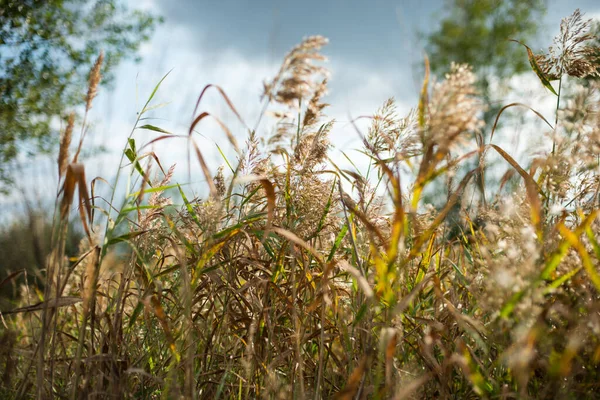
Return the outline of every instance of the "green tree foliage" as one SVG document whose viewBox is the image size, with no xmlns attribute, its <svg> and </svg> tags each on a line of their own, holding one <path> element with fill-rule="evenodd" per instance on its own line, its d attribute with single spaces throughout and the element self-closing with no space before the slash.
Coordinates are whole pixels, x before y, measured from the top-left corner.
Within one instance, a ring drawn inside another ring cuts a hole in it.
<svg viewBox="0 0 600 400">
<path fill-rule="evenodd" d="M 431 72 L 440 78 L 449 71 L 452 62 L 469 64 L 478 77 L 477 86 L 482 99 L 486 104 L 483 119 L 485 123 L 484 136 L 489 135 L 495 118 L 503 104 L 497 101 L 497 89 L 493 90 L 494 97 L 490 85 L 493 80 L 501 87 L 506 88 L 506 80 L 516 74 L 532 70 L 524 47 L 509 40 L 515 39 L 527 44 L 534 41 L 540 28 L 546 5 L 546 0 L 447 0 L 444 9 L 445 16 L 434 30 L 424 36 L 426 53 L 429 57 Z M 425 194 L 425 201 L 438 204 L 446 197 L 441 193 L 447 191 L 442 181 L 430 188 L 430 192 Z M 463 172 L 475 167 L 477 159 L 463 167 Z M 457 218 L 459 203 L 451 213 L 451 220 Z M 481 183 L 481 177 L 478 173 L 476 180 Z"/>
<path fill-rule="evenodd" d="M 0 281 L 4 280 L 7 276 L 18 271 L 24 271 L 18 277 L 0 286 L 0 310 L 9 309 L 7 301 L 19 297 L 19 285 L 27 280 L 30 284 L 34 284 L 38 287 L 43 287 L 43 281 L 38 281 L 46 265 L 51 249 L 52 220 L 50 215 L 28 209 L 27 213 L 22 214 L 9 224 L 0 226 L 0 268 Z M 65 242 L 65 255 L 72 258 L 78 254 L 80 241 L 84 236 L 76 223 L 70 221 Z"/>
<path fill-rule="evenodd" d="M 527 56 L 523 47 L 509 40 L 514 39 L 530 44 L 536 37 L 540 27 L 546 6 L 546 0 L 447 0 L 445 7 L 446 17 L 439 23 L 439 28 L 429 33 L 425 38 L 425 48 L 430 59 L 431 71 L 439 77 L 448 71 L 452 62 L 471 64 L 478 77 L 478 86 L 483 98 L 487 103 L 488 109 L 484 117 L 487 126 L 500 109 L 491 97 L 490 84 L 492 78 L 502 85 L 504 79 L 531 69 Z"/>
<path fill-rule="evenodd" d="M 106 55 L 103 67 L 103 83 L 110 83 L 112 69 L 124 58 L 134 55 L 140 44 L 148 39 L 158 19 L 142 11 L 131 11 L 117 0 L 0 0 L 0 188 L 11 181 L 10 164 L 20 155 L 32 155 L 50 151 L 57 141 L 59 122 L 65 119 L 68 111 L 83 101 L 87 76 L 90 66 L 101 51 Z"/>
<path fill-rule="evenodd" d="M 509 77 L 516 73 L 524 72 L 530 68 L 527 58 L 523 54 L 523 49 L 508 40 L 512 38 L 524 42 L 528 42 L 537 35 L 545 7 L 545 0 L 448 0 L 445 7 L 447 15 L 440 23 L 439 28 L 426 36 L 426 49 L 429 56 L 432 71 L 437 74 L 442 74 L 448 71 L 451 62 L 469 63 L 484 80 L 491 74 L 499 78 Z"/>
</svg>

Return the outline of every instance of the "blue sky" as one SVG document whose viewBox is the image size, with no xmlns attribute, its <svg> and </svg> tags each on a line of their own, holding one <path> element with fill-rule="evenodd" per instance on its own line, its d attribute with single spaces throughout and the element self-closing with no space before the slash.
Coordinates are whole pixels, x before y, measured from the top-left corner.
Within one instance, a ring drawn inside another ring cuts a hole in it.
<svg viewBox="0 0 600 400">
<path fill-rule="evenodd" d="M 191 44 L 195 43 L 198 49 L 212 53 L 219 53 L 224 49 L 233 49 L 248 58 L 279 57 L 302 37 L 311 34 L 320 34 L 332 39 L 328 52 L 332 58 L 354 61 L 376 68 L 382 65 L 404 68 L 414 53 L 419 53 L 419 47 L 415 40 L 415 32 L 435 29 L 447 6 L 443 0 L 345 0 L 269 1 L 259 0 L 249 1 L 231 0 L 209 1 L 187 0 L 155 0 L 148 3 L 167 19 L 167 26 L 185 26 L 195 35 Z M 595 0 L 563 1 L 550 0 L 545 26 L 549 28 L 578 7 L 587 12 L 600 11 L 600 5 Z"/>
<path fill-rule="evenodd" d="M 156 96 L 156 103 L 167 103 L 162 107 L 151 112 L 152 123 L 176 133 L 185 133 L 191 119 L 195 101 L 205 84 L 221 84 L 249 126 L 253 126 L 260 109 L 259 99 L 263 80 L 268 79 L 275 73 L 285 53 L 307 35 L 320 34 L 330 38 L 330 43 L 322 52 L 330 58 L 327 65 L 331 72 L 328 115 L 339 122 L 331 137 L 335 147 L 332 156 L 344 163 L 341 151 L 351 152 L 358 145 L 356 135 L 349 123 L 352 118 L 371 114 L 389 97 L 396 97 L 400 115 L 415 106 L 421 78 L 414 66 L 423 58 L 423 51 L 415 32 L 434 29 L 444 14 L 444 0 L 373 0 L 369 1 L 349 0 L 268 1 L 262 0 L 132 0 L 129 7 L 149 10 L 165 18 L 165 22 L 156 29 L 153 39 L 141 47 L 142 63 L 127 62 L 118 67 L 113 89 L 100 91 L 91 115 L 92 127 L 86 140 L 107 147 L 108 154 L 87 161 L 88 180 L 99 174 L 109 179 L 116 171 L 120 151 L 133 125 L 137 112 L 154 86 L 167 71 L 173 70 Z M 561 18 L 570 15 L 578 6 L 589 17 L 600 17 L 600 2 L 593 0 L 560 1 L 549 0 L 541 34 L 544 45 L 548 45 L 558 30 Z M 216 141 L 229 157 L 235 157 L 225 138 L 211 123 L 202 126 L 202 133 L 207 137 L 199 139 L 207 160 L 214 170 L 223 162 L 215 146 Z M 166 166 L 176 162 L 180 178 L 187 180 L 187 168 L 185 142 L 163 142 L 154 148 Z M 243 143 L 246 133 L 235 121 L 215 92 L 211 92 L 203 103 L 203 110 L 219 115 L 224 120 Z M 37 162 L 30 175 L 38 192 L 55 191 L 56 183 L 44 171 L 55 171 L 54 159 Z M 138 143 L 144 143 L 154 137 L 145 131 L 135 133 Z M 531 93 L 520 93 L 530 100 L 545 94 L 534 87 Z M 201 181 L 201 177 L 197 174 L 192 176 L 192 181 Z"/>
<path fill-rule="evenodd" d="M 145 0 L 135 4 L 163 16 L 166 22 L 158 28 L 152 41 L 142 47 L 143 62 L 137 65 L 127 64 L 120 67 L 115 92 L 105 93 L 102 119 L 121 122 L 132 121 L 135 114 L 135 86 L 137 82 L 140 96 L 149 91 L 165 72 L 173 68 L 160 100 L 172 103 L 159 113 L 170 124 L 187 124 L 195 98 L 205 84 L 214 83 L 222 85 L 233 100 L 249 118 L 259 106 L 258 102 L 262 81 L 272 76 L 287 51 L 305 36 L 319 34 L 330 38 L 330 43 L 323 51 L 329 58 L 328 68 L 332 71 L 329 101 L 334 105 L 329 113 L 338 119 L 371 112 L 391 95 L 408 109 L 413 106 L 422 80 L 414 66 L 422 60 L 423 52 L 417 33 L 434 29 L 444 14 L 444 0 L 375 0 L 267 1 L 215 0 L 209 1 L 187 0 Z M 558 29 L 560 19 L 579 7 L 590 16 L 600 15 L 600 4 L 592 0 L 562 1 L 550 0 L 541 35 L 548 45 Z"/>
<path fill-rule="evenodd" d="M 177 132 L 184 132 L 189 124 L 195 100 L 206 84 L 213 83 L 223 87 L 249 125 L 253 126 L 260 109 L 259 99 L 263 81 L 274 74 L 287 51 L 307 35 L 319 34 L 330 38 L 330 43 L 323 51 L 329 58 L 327 65 L 331 72 L 328 115 L 339 122 L 331 137 L 335 147 L 333 155 L 343 161 L 339 151 L 349 152 L 358 146 L 358 139 L 349 122 L 352 118 L 371 114 L 389 97 L 396 97 L 400 114 L 407 112 L 416 105 L 417 94 L 420 89 L 421 77 L 415 67 L 422 59 L 424 54 L 417 33 L 434 30 L 445 13 L 443 0 L 370 0 L 247 1 L 233 0 L 206 1 L 188 0 L 144 0 L 140 5 L 163 16 L 166 22 L 157 29 L 153 40 L 142 47 L 143 63 L 138 65 L 125 65 L 120 68 L 117 89 L 99 101 L 99 112 L 109 116 L 110 131 L 122 132 L 114 140 L 122 147 L 123 137 L 134 120 L 136 108 L 133 99 L 136 80 L 141 98 L 147 93 L 166 71 L 174 68 L 157 98 L 170 104 L 155 112 L 160 125 Z M 589 0 L 566 1 L 548 0 L 548 11 L 542 24 L 543 45 L 548 45 L 558 30 L 561 18 L 570 15 L 578 6 L 589 16 L 600 16 L 600 3 Z M 207 125 L 203 131 L 210 139 L 202 146 L 214 166 L 224 162 L 216 150 L 215 142 L 225 149 L 228 156 L 234 157 L 223 135 L 213 127 Z M 204 110 L 215 113 L 230 124 L 242 143 L 246 134 L 228 112 L 215 92 L 208 96 L 203 104 Z M 178 170 L 187 170 L 180 157 L 185 153 L 184 145 L 173 141 L 162 148 L 167 163 L 178 161 Z M 536 95 L 545 96 L 541 89 Z"/>
</svg>

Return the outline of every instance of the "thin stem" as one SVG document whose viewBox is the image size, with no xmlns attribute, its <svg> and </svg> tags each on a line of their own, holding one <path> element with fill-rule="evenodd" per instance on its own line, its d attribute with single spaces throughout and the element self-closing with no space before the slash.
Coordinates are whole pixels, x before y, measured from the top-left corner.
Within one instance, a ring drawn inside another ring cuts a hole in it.
<svg viewBox="0 0 600 400">
<path fill-rule="evenodd" d="M 301 119 L 302 103 L 300 98 L 299 100 L 298 119 L 297 131 L 296 140 L 296 147 L 300 146 L 299 145 L 300 139 L 301 123 Z"/>
<path fill-rule="evenodd" d="M 562 75 L 559 81 L 559 85 L 557 99 L 557 103 L 555 113 L 555 118 L 554 133 L 556 136 L 556 132 L 558 121 L 558 114 L 560 106 L 560 99 L 562 84 Z M 552 155 L 556 154 L 555 153 L 556 145 L 556 141 L 554 137 L 553 140 Z"/>
<path fill-rule="evenodd" d="M 555 113 L 555 119 L 552 150 L 551 154 L 554 155 L 556 150 L 556 139 L 558 119 L 558 114 L 560 106 L 560 98 L 562 86 L 562 73 L 559 81 L 559 85 L 557 97 L 557 103 Z M 551 202 L 552 193 L 549 193 L 550 194 L 546 198 L 545 204 L 546 210 Z M 546 184 L 548 189 L 549 179 L 549 174 L 546 179 Z"/>
</svg>

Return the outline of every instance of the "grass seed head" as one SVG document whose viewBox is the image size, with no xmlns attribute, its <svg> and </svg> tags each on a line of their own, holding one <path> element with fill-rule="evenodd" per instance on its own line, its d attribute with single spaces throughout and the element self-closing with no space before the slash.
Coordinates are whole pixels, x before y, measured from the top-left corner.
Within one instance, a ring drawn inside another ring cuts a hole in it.
<svg viewBox="0 0 600 400">
<path fill-rule="evenodd" d="M 69 149 L 71 142 L 73 129 L 74 127 L 75 113 L 70 113 L 65 130 L 61 134 L 59 151 L 58 160 L 58 168 L 59 178 L 62 178 L 65 174 L 68 163 L 69 155 Z"/>
<path fill-rule="evenodd" d="M 424 143 L 435 145 L 443 151 L 449 150 L 451 146 L 465 139 L 463 134 L 477 132 L 483 127 L 482 114 L 485 108 L 482 101 L 477 97 L 478 93 L 475 87 L 476 77 L 469 65 L 452 63 L 450 72 L 446 76 L 445 80 L 434 85 L 429 104 L 428 127 Z"/>
<path fill-rule="evenodd" d="M 263 96 L 292 108 L 297 108 L 301 100 L 310 98 L 311 94 L 315 92 L 321 85 L 322 80 L 316 81 L 317 76 L 327 76 L 328 72 L 325 68 L 314 64 L 315 61 L 324 61 L 327 59 L 319 52 L 321 48 L 328 43 L 327 39 L 321 36 L 311 36 L 306 38 L 289 52 L 275 77 L 269 82 L 264 82 L 264 87 Z"/>
<path fill-rule="evenodd" d="M 578 8 L 572 15 L 562 20 L 560 27 L 560 33 L 555 37 L 548 54 L 540 55 L 536 57 L 541 68 L 546 75 L 552 79 L 558 79 L 564 74 L 579 78 L 583 78 L 591 76 L 600 76 L 598 65 L 600 48 L 593 43 L 599 39 L 590 31 L 592 19 L 583 19 L 583 15 Z"/>
<path fill-rule="evenodd" d="M 88 89 L 85 100 L 86 104 L 86 112 L 92 108 L 92 103 L 97 94 L 97 90 L 101 79 L 101 69 L 103 62 L 105 53 L 101 52 L 94 64 L 90 72 L 88 84 Z"/>
</svg>

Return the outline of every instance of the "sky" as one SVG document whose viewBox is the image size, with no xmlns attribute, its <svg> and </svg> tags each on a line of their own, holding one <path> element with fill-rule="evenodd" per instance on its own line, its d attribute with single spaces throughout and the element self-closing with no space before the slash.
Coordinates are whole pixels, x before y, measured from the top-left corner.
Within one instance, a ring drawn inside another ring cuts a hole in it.
<svg viewBox="0 0 600 400">
<path fill-rule="evenodd" d="M 147 10 L 164 17 L 164 23 L 158 26 L 151 41 L 141 46 L 141 63 L 126 62 L 118 67 L 113 88 L 101 90 L 92 110 L 88 143 L 107 147 L 107 154 L 86 161 L 88 180 L 97 175 L 111 178 L 117 169 L 121 151 L 136 119 L 137 113 L 156 84 L 167 72 L 171 71 L 156 94 L 154 103 L 165 105 L 150 112 L 151 123 L 178 134 L 187 133 L 196 99 L 206 84 L 218 84 L 224 89 L 248 126 L 254 126 L 261 109 L 260 97 L 263 81 L 274 76 L 286 52 L 306 36 L 319 34 L 329 38 L 330 44 L 321 51 L 330 59 L 326 65 L 331 72 L 326 114 L 338 122 L 330 138 L 334 146 L 332 157 L 343 165 L 350 163 L 342 155 L 342 151 L 351 156 L 358 147 L 358 137 L 350 123 L 353 118 L 373 114 L 386 99 L 395 96 L 400 116 L 416 105 L 421 78 L 417 67 L 424 55 L 417 33 L 435 29 L 444 13 L 444 0 L 306 0 L 302 1 L 230 0 L 130 0 L 129 7 Z M 546 46 L 557 32 L 561 18 L 571 14 L 578 6 L 589 17 L 600 17 L 600 4 L 597 0 L 549 1 L 540 37 L 547 38 Z M 202 124 L 198 141 L 213 172 L 224 161 L 215 144 L 219 145 L 228 159 L 236 155 L 214 123 Z M 177 162 L 178 179 L 188 181 L 187 151 L 184 141 L 164 141 L 153 147 L 165 167 Z M 241 144 L 248 134 L 228 110 L 215 90 L 208 92 L 200 110 L 219 116 L 228 125 Z M 54 160 L 40 160 L 30 171 L 38 197 L 56 191 L 56 178 L 45 171 L 55 171 Z M 150 131 L 136 131 L 134 135 L 139 146 L 155 137 Z M 544 94 L 535 83 L 525 79 L 532 92 L 520 93 L 530 99 Z M 190 180 L 201 185 L 202 179 L 197 164 L 192 164 Z M 0 204 L 19 204 L 18 198 L 0 199 Z M 261 126 L 268 129 L 268 121 Z"/>
</svg>

